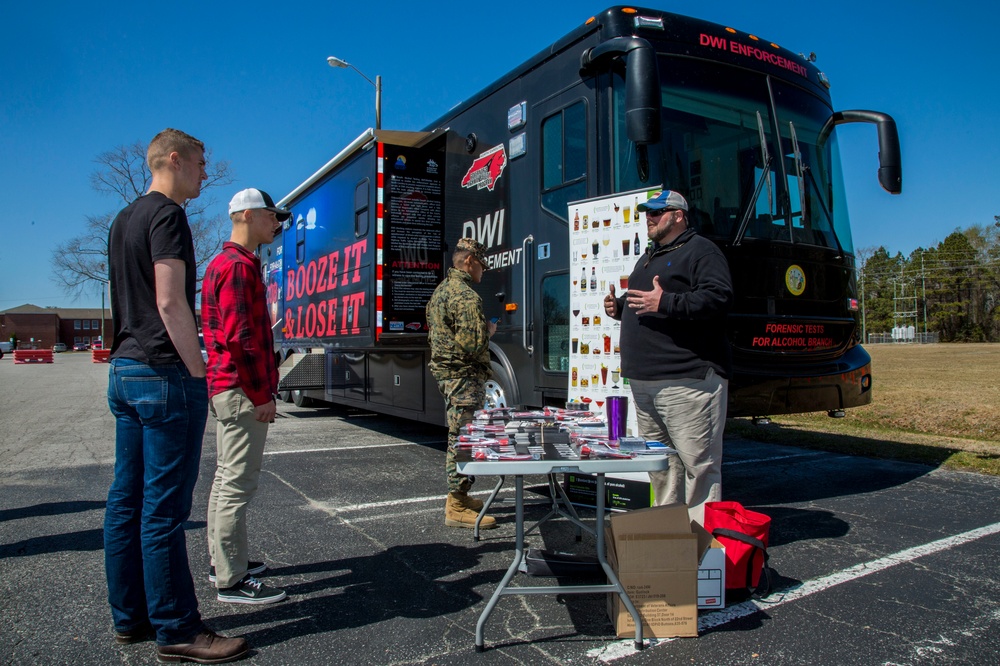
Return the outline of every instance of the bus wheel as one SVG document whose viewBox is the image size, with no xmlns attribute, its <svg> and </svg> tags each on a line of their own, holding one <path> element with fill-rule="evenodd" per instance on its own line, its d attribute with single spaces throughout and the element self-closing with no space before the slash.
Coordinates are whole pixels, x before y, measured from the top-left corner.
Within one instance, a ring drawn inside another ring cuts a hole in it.
<svg viewBox="0 0 1000 666">
<path fill-rule="evenodd" d="M 291 391 L 286 390 L 284 391 L 279 391 L 278 396 L 283 402 L 287 403 L 291 403 L 293 399 Z"/>
<path fill-rule="evenodd" d="M 491 362 L 492 376 L 485 382 L 485 397 L 484 408 L 498 408 L 511 406 L 508 401 L 511 395 L 510 381 L 506 373 L 500 365 L 495 362 Z"/>
<path fill-rule="evenodd" d="M 303 391 L 299 390 L 291 390 L 292 397 L 292 401 L 297 407 L 304 408 L 310 408 L 315 406 L 315 400 L 304 395 Z"/>
</svg>

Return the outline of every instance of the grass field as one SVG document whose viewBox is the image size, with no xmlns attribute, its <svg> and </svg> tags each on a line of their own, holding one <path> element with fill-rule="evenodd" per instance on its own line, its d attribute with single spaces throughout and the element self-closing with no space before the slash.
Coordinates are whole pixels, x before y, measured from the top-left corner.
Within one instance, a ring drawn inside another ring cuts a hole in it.
<svg viewBox="0 0 1000 666">
<path fill-rule="evenodd" d="M 874 345 L 866 347 L 873 359 L 873 399 L 869 406 L 848 410 L 844 419 L 831 419 L 824 413 L 774 416 L 770 426 L 755 427 L 746 419 L 732 419 L 728 431 L 759 440 L 794 444 L 814 448 L 906 460 L 1000 475 L 1000 391 L 997 386 L 1000 375 L 1000 344 L 933 344 L 929 345 Z"/>
</svg>

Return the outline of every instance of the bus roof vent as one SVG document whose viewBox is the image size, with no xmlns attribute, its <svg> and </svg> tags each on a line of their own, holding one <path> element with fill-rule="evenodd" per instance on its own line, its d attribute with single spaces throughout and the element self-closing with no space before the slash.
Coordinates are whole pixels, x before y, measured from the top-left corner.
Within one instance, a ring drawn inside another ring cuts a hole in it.
<svg viewBox="0 0 1000 666">
<path fill-rule="evenodd" d="M 651 29 L 664 30 L 663 17 L 651 17 L 638 15 L 634 17 L 634 25 L 635 29 Z"/>
</svg>

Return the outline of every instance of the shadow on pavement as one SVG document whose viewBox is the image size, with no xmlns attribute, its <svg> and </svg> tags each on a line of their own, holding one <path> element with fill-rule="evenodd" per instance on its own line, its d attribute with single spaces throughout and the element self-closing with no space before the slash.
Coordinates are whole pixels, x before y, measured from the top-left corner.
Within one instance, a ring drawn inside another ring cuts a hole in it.
<svg viewBox="0 0 1000 666">
<path fill-rule="evenodd" d="M 266 607 L 250 608 L 211 620 L 212 627 L 223 633 L 238 634 L 240 627 L 267 624 L 272 626 L 245 634 L 254 649 L 283 642 L 297 637 L 371 625 L 398 617 L 413 618 L 430 618 L 447 615 L 470 607 L 482 601 L 482 596 L 474 588 L 483 585 L 495 585 L 503 573 L 493 570 L 469 571 L 480 565 L 480 556 L 486 553 L 510 550 L 509 544 L 481 545 L 475 548 L 442 543 L 407 546 L 395 546 L 374 555 L 273 569 L 273 576 L 306 576 L 331 572 L 335 574 L 306 582 L 280 586 L 289 593 L 289 600 Z"/>
<path fill-rule="evenodd" d="M 786 507 L 766 507 L 752 509 L 771 517 L 772 521 L 769 537 L 769 547 L 784 545 L 798 541 L 839 538 L 846 535 L 852 529 L 849 523 L 835 516 L 834 512 L 822 510 L 809 510 Z"/>
<path fill-rule="evenodd" d="M 47 502 L 24 507 L 0 510 L 0 522 L 28 518 L 60 515 L 101 509 L 105 509 L 105 501 L 62 501 L 58 502 Z"/>
<path fill-rule="evenodd" d="M 81 531 L 28 538 L 18 542 L 0 545 L 0 559 L 4 559 L 16 557 L 27 557 L 58 552 L 89 551 L 103 550 L 103 529 L 91 529 Z"/>
<path fill-rule="evenodd" d="M 103 550 L 103 528 L 93 529 L 27 538 L 10 544 L 0 544 L 0 559 L 16 557 L 27 557 L 62 552 L 79 552 Z M 185 532 L 206 528 L 206 523 L 202 521 L 185 521 L 184 526 Z M 103 508 L 104 502 L 92 504 L 98 504 Z"/>
</svg>

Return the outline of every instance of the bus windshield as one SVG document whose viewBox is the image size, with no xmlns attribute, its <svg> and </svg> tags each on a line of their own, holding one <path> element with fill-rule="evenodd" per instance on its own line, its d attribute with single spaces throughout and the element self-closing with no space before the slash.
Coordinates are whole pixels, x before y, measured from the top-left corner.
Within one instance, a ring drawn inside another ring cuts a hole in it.
<svg viewBox="0 0 1000 666">
<path fill-rule="evenodd" d="M 761 74 L 716 63 L 660 55 L 662 132 L 660 144 L 649 146 L 649 180 L 639 181 L 636 148 L 626 138 L 624 120 L 624 83 L 615 77 L 614 98 L 615 111 L 616 191 L 625 191 L 660 184 L 679 191 L 688 198 L 690 223 L 700 233 L 723 243 L 761 240 L 818 246 L 841 252 L 854 253 L 835 132 L 821 145 L 817 145 L 820 130 L 832 111 L 824 101 L 798 87 Z"/>
</svg>

